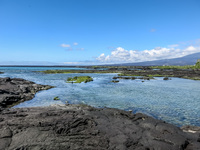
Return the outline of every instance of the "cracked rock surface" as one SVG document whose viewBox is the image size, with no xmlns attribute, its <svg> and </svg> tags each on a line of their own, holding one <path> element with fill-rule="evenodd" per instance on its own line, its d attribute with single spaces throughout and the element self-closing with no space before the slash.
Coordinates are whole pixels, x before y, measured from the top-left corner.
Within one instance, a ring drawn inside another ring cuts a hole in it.
<svg viewBox="0 0 200 150">
<path fill-rule="evenodd" d="M 0 114 L 0 150 L 40 150 L 38 149 L 46 150 L 64 150 L 69 149 L 78 150 L 82 149 L 92 150 L 96 149 L 101 150 L 176 150 L 198 150 L 200 147 L 199 132 L 194 133 L 184 132 L 179 128 L 172 125 L 143 114 L 133 114 L 129 112 L 121 110 L 108 108 L 95 108 L 84 105 L 68 105 L 43 107 L 27 108 L 4 109 Z"/>
<path fill-rule="evenodd" d="M 52 88 L 53 88 L 53 86 L 36 84 L 36 83 L 22 79 L 18 78 L 12 78 L 6 77 L 8 78 L 0 78 L 0 108 L 6 108 L 11 106 L 17 103 L 19 103 L 28 100 L 33 99 L 35 95 L 35 93 L 41 90 L 46 90 Z"/>
</svg>

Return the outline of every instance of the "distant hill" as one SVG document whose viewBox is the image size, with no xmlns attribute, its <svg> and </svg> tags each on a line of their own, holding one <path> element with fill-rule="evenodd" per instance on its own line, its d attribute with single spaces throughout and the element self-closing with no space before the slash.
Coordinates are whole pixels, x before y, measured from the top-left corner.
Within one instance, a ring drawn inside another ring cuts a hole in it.
<svg viewBox="0 0 200 150">
<path fill-rule="evenodd" d="M 128 63 L 118 64 L 114 64 L 114 66 L 156 66 L 171 65 L 181 65 L 179 66 L 188 65 L 193 65 L 198 61 L 196 60 L 200 59 L 200 52 L 198 53 L 196 53 L 188 55 L 183 57 L 171 59 L 167 59 L 152 61 L 141 62 L 135 63 Z"/>
</svg>

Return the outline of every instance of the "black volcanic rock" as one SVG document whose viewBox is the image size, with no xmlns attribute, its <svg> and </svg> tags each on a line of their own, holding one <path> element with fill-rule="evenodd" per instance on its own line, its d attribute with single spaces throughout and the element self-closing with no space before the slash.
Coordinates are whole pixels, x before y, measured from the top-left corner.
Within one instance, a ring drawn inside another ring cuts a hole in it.
<svg viewBox="0 0 200 150">
<path fill-rule="evenodd" d="M 127 75 L 126 74 L 130 76 L 130 75 L 139 76 L 145 76 L 141 78 L 147 79 L 151 79 L 153 77 L 148 77 L 150 74 L 150 76 L 154 76 L 157 77 L 155 76 L 162 77 L 160 76 L 167 77 L 176 77 L 189 79 L 200 80 L 200 70 L 180 70 L 172 69 L 168 70 L 163 69 L 159 70 L 134 70 L 123 72 L 123 74 Z M 124 79 L 124 76 L 118 76 L 120 77 L 116 77 L 116 79 Z M 125 76 L 125 78 L 129 78 L 126 76 Z"/>
<path fill-rule="evenodd" d="M 63 150 L 68 149 L 75 150 L 84 149 L 91 150 L 96 149 L 107 150 L 120 150 L 124 149 L 129 150 L 185 150 L 196 150 L 200 148 L 200 127 L 183 127 L 184 132 L 179 128 L 143 114 L 133 114 L 133 113 L 121 110 L 108 108 L 95 108 L 85 105 L 70 105 L 42 107 L 28 108 L 10 108 L 12 109 L 4 108 L 19 102 L 33 98 L 35 93 L 40 90 L 51 88 L 51 86 L 38 85 L 33 82 L 21 79 L 0 78 L 0 109 L 4 107 L 0 112 L 0 150 L 37 150 L 41 149 L 46 150 Z"/>
<path fill-rule="evenodd" d="M 99 109 L 84 105 L 66 105 L 64 106 L 55 106 L 43 107 L 27 108 L 5 109 L 0 114 L 0 149 L 5 150 L 30 150 L 34 149 L 59 150 L 64 150 L 68 149 L 75 150 L 92 150 L 96 149 L 101 150 L 197 150 L 200 148 L 199 135 L 198 133 L 190 133 L 184 132 L 179 128 L 161 121 L 155 119 L 143 114 L 132 114 L 132 113 L 116 109 L 104 108 Z"/>
<path fill-rule="evenodd" d="M 8 77 L 6 78 L 0 78 L 0 108 L 5 108 L 13 105 L 14 104 L 22 102 L 28 100 L 32 99 L 34 97 L 35 93 L 41 90 L 46 90 L 52 88 L 52 86 L 46 85 L 35 84 L 34 82 L 28 81 L 23 79 L 15 78 L 12 79 Z"/>
<path fill-rule="evenodd" d="M 172 80 L 168 77 L 164 77 L 163 80 Z"/>
</svg>

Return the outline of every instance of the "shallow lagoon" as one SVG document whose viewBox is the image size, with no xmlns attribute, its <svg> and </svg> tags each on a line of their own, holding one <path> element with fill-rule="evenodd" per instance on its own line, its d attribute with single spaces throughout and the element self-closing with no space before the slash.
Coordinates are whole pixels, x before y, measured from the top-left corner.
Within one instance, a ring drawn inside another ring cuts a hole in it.
<svg viewBox="0 0 200 150">
<path fill-rule="evenodd" d="M 25 107 L 46 106 L 54 104 L 65 104 L 66 102 L 71 103 L 83 103 L 88 104 L 92 106 L 99 107 L 109 107 L 122 109 L 127 110 L 133 110 L 133 112 L 141 112 L 150 115 L 154 117 L 179 126 L 186 125 L 195 125 L 200 126 L 200 81 L 196 81 L 192 80 L 177 78 L 172 78 L 172 80 L 164 81 L 162 77 L 158 77 L 153 80 L 142 82 L 139 79 L 135 80 L 122 80 L 118 83 L 111 83 L 111 79 L 118 74 L 80 74 L 82 75 L 88 75 L 93 77 L 94 81 L 89 83 L 73 84 L 65 82 L 68 77 L 73 77 L 79 75 L 79 74 L 45 74 L 37 72 L 31 72 L 33 71 L 37 71 L 55 69 L 77 69 L 77 68 L 33 67 L 0 67 L 0 71 L 6 72 L 4 74 L 0 74 L 0 77 L 12 77 L 23 78 L 28 80 L 33 81 L 39 84 L 46 84 L 55 86 L 57 87 L 46 91 L 42 91 L 37 93 L 34 99 L 27 101 L 14 107 Z M 52 99 L 58 95 L 60 99 L 58 102 Z"/>
</svg>

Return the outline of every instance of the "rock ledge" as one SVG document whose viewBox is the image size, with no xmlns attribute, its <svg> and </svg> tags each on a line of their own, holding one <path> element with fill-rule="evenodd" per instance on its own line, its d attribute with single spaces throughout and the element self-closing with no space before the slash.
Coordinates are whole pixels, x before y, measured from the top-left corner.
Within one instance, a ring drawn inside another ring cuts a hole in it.
<svg viewBox="0 0 200 150">
<path fill-rule="evenodd" d="M 0 114 L 0 149 L 11 150 L 28 150 L 37 149 L 60 150 L 70 149 L 75 150 L 83 149 L 91 150 L 95 149 L 108 150 L 159 150 L 196 150 L 200 148 L 199 133 L 194 133 L 184 132 L 179 128 L 159 120 L 153 118 L 143 114 L 132 114 L 132 113 L 116 109 L 106 108 L 95 108 L 84 105 L 65 105 L 63 106 L 35 107 L 36 108 L 25 108 L 5 109 Z"/>
<path fill-rule="evenodd" d="M 41 90 L 46 90 L 52 88 L 53 88 L 53 86 L 36 84 L 33 82 L 22 79 L 16 78 L 10 79 L 12 78 L 6 77 L 8 78 L 0 78 L 0 108 L 5 108 L 10 107 L 16 104 L 16 103 L 20 103 L 27 100 L 33 99 L 36 93 L 37 92 Z"/>
</svg>

